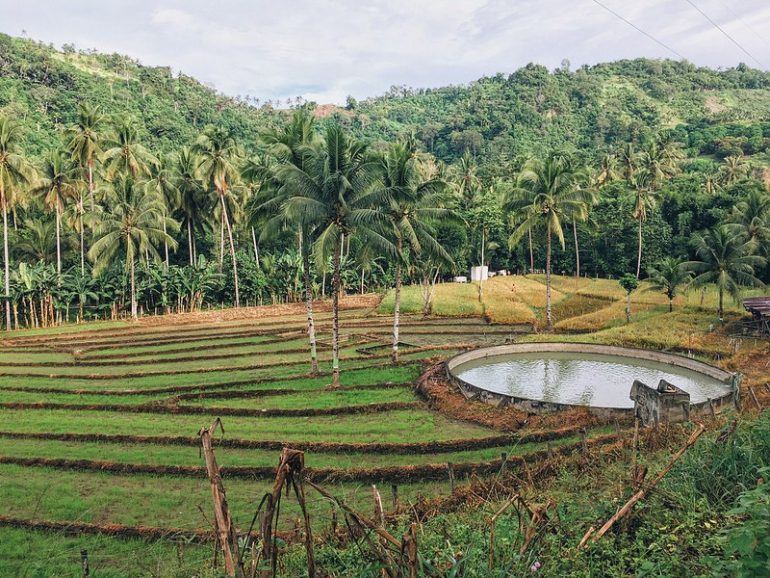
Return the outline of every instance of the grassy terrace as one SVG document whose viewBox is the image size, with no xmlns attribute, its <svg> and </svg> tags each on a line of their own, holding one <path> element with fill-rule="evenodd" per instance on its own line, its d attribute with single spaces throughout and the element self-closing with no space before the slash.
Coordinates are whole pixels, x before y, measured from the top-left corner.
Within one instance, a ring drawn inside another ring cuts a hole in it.
<svg viewBox="0 0 770 578">
<path fill-rule="evenodd" d="M 307 452 L 306 466 L 318 469 L 343 469 L 350 477 L 322 484 L 366 513 L 372 508 L 370 484 L 350 478 L 361 468 L 419 466 L 429 464 L 467 464 L 497 460 L 503 452 L 513 457 L 580 441 L 574 434 L 539 443 L 499 440 L 499 431 L 451 419 L 430 409 L 410 388 L 422 371 L 424 361 L 450 357 L 467 345 L 498 344 L 512 340 L 567 339 L 692 351 L 699 355 L 725 355 L 733 347 L 727 337 L 713 330 L 716 295 L 709 291 L 679 297 L 671 314 L 665 296 L 642 288 L 633 295 L 634 323 L 625 324 L 624 295 L 616 281 L 554 277 L 554 313 L 557 335 L 531 333 L 544 323 L 544 286 L 541 277 L 492 278 L 485 286 L 481 303 L 476 285 L 438 285 L 433 318 L 422 318 L 420 288 L 405 287 L 401 340 L 406 344 L 397 367 L 389 363 L 392 297 L 387 295 L 377 311 L 350 310 L 343 312 L 342 389 L 330 391 L 329 313 L 318 315 L 320 376 L 310 376 L 303 315 L 203 322 L 195 319 L 171 326 L 156 318 L 146 325 L 117 322 L 2 334 L 0 341 L 0 415 L 0 454 L 5 461 L 37 459 L 43 463 L 0 463 L 0 493 L 5 515 L 24 520 L 105 523 L 188 529 L 210 526 L 197 507 L 211 510 L 209 484 L 204 475 L 94 472 L 87 464 L 101 461 L 130 467 L 203 466 L 197 447 L 188 441 L 162 442 L 151 439 L 168 436 L 194 440 L 198 430 L 222 414 L 226 440 L 249 440 L 264 443 L 258 449 L 218 446 L 217 459 L 222 467 L 275 467 L 279 451 L 265 448 L 266 442 L 339 444 Z M 186 545 L 180 558 L 172 544 L 90 536 L 73 537 L 0 525 L 0 536 L 12 561 L 26 558 L 32 543 L 37 553 L 65 552 L 47 568 L 72 568 L 80 547 L 87 547 L 97 568 L 123 568 L 116 558 L 140 551 L 149 566 L 182 573 L 210 556 L 210 546 Z M 271 481 L 264 476 L 254 480 L 224 477 L 230 504 L 238 525 L 246 525 Z M 448 481 L 417 480 L 398 485 L 402 502 L 449 492 Z M 332 411 L 337 413 L 297 417 L 225 415 L 228 410 Z M 322 532 L 330 523 L 330 504 L 312 495 L 310 505 L 314 525 Z M 471 446 L 435 446 L 421 451 L 381 446 L 367 450 L 365 444 L 421 444 L 452 441 Z M 197 414 L 120 411 L 150 404 L 158 409 L 202 412 Z M 406 408 L 354 413 L 374 404 L 410 403 Z M 67 409 L 19 408 L 12 404 L 67 404 Z M 298 511 L 287 501 L 282 518 L 287 529 Z M 82 436 L 86 439 L 43 439 L 34 435 Z M 96 441 L 93 436 L 148 436 Z M 56 468 L 44 460 L 70 460 Z M 383 496 L 389 495 L 389 481 L 382 479 Z M 735 318 L 740 310 L 733 305 L 729 314 Z M 746 339 L 742 352 L 755 347 Z M 83 460 L 81 470 L 73 469 L 76 460 Z M 599 427 L 588 435 L 608 433 Z"/>
</svg>

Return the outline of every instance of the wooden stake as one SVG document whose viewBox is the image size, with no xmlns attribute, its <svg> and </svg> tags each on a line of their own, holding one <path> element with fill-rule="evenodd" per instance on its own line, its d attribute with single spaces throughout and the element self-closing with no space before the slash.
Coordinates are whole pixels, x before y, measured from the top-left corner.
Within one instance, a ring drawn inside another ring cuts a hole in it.
<svg viewBox="0 0 770 578">
<path fill-rule="evenodd" d="M 306 508 L 303 482 L 302 478 L 304 466 L 304 453 L 298 450 L 284 448 L 282 452 L 274 483 L 271 492 L 267 495 L 266 508 L 261 524 L 262 550 L 261 555 L 265 562 L 270 564 L 270 568 L 262 571 L 261 575 L 265 578 L 273 578 L 276 574 L 278 550 L 275 543 L 274 532 L 274 519 L 279 506 L 283 488 L 293 488 L 303 514 L 305 529 L 305 544 L 307 559 L 308 574 L 309 578 L 315 578 L 315 569 L 312 534 L 309 515 Z"/>
<path fill-rule="evenodd" d="M 646 496 L 649 491 L 655 487 L 670 470 L 686 451 L 690 447 L 696 442 L 705 429 L 704 425 L 699 423 L 697 428 L 682 447 L 674 454 L 669 462 L 646 488 L 641 489 L 632 496 L 617 513 L 610 518 L 595 534 L 593 541 L 599 540 L 603 535 L 607 533 L 616 522 L 625 516 L 633 509 L 634 505 Z"/>
<path fill-rule="evenodd" d="M 490 543 L 488 569 L 492 571 L 494 564 L 494 552 L 496 528 L 496 522 L 500 515 L 501 515 L 513 504 L 520 498 L 518 494 L 506 501 L 503 505 L 487 522 L 490 527 Z"/>
<path fill-rule="evenodd" d="M 224 434 L 224 431 L 220 418 L 216 418 L 209 428 L 202 428 L 199 432 L 204 457 L 211 487 L 214 508 L 217 536 L 223 555 L 226 575 L 234 577 L 236 573 L 236 567 L 241 565 L 238 549 L 238 540 L 229 511 L 224 487 L 222 481 L 219 468 L 215 458 L 212 442 L 212 436 L 218 425 Z"/>
<path fill-rule="evenodd" d="M 396 484 L 391 484 L 391 488 L 393 505 L 394 509 L 397 509 L 399 505 L 398 489 L 398 485 Z"/>
<path fill-rule="evenodd" d="M 449 479 L 451 492 L 454 493 L 455 489 L 455 478 L 453 465 L 451 462 L 447 464 L 448 470 Z"/>
<path fill-rule="evenodd" d="M 501 455 L 501 465 L 500 469 L 499 474 L 500 475 L 504 474 L 507 468 L 507 461 L 508 455 L 506 452 L 502 452 Z"/>
<path fill-rule="evenodd" d="M 634 484 L 637 478 L 637 453 L 639 426 L 639 417 L 635 418 L 634 431 L 632 445 L 631 478 Z"/>
<path fill-rule="evenodd" d="M 90 574 L 88 555 L 87 549 L 82 549 L 80 553 L 81 554 L 82 568 L 82 574 L 83 578 L 89 578 Z"/>
<path fill-rule="evenodd" d="M 401 548 L 402 556 L 406 558 L 409 574 L 408 573 L 409 578 L 418 578 L 418 560 L 416 534 L 416 523 L 413 521 L 408 531 L 404 535 L 402 539 L 402 544 Z"/>
<path fill-rule="evenodd" d="M 748 389 L 749 392 L 758 409 L 762 410 L 762 406 L 759 401 L 753 389 L 753 387 L 749 386 Z"/>
<path fill-rule="evenodd" d="M 591 526 L 585 534 L 578 545 L 577 550 L 582 549 L 596 530 L 595 526 Z"/>
</svg>

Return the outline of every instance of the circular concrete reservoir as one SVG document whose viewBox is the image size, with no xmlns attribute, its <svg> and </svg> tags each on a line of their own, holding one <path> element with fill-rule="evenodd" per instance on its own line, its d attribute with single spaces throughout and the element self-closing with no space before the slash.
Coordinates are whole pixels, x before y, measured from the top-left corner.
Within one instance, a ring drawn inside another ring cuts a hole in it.
<svg viewBox="0 0 770 578">
<path fill-rule="evenodd" d="M 449 360 L 447 366 L 449 375 L 467 396 L 499 405 L 515 404 L 527 410 L 546 411 L 573 406 L 587 406 L 596 410 L 631 411 L 635 405 L 630 395 L 632 385 L 637 380 L 655 389 L 663 380 L 690 394 L 690 407 L 715 407 L 732 400 L 737 381 L 734 375 L 713 366 L 681 356 L 652 351 L 590 344 L 568 343 L 527 343 L 486 348 L 465 352 Z"/>
</svg>

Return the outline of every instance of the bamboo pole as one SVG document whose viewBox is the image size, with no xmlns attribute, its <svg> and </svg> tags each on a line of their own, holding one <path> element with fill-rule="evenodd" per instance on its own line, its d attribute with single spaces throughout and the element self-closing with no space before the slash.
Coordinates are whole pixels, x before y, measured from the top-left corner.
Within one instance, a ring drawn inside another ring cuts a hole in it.
<svg viewBox="0 0 770 578">
<path fill-rule="evenodd" d="M 654 488 L 671 469 L 682 456 L 698 439 L 705 429 L 704 424 L 698 424 L 697 428 L 691 435 L 682 447 L 674 454 L 669 462 L 650 483 L 647 487 L 643 488 L 634 494 L 615 515 L 614 515 L 598 530 L 593 538 L 593 542 L 599 540 L 603 535 L 607 533 L 616 522 L 625 516 L 633 509 L 634 505 L 644 498 L 650 490 Z M 580 544 L 584 544 L 588 542 L 588 538 L 584 536 Z"/>
</svg>

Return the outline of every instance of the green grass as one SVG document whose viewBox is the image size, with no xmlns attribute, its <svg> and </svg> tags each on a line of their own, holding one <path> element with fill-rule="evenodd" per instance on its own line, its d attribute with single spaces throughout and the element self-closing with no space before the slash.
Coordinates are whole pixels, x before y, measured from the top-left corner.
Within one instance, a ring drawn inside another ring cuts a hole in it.
<svg viewBox="0 0 770 578">
<path fill-rule="evenodd" d="M 436 285 L 433 309 L 433 314 L 439 316 L 479 316 L 483 313 L 481 304 L 478 300 L 478 286 L 471 284 L 445 283 Z M 421 313 L 423 309 L 422 287 L 413 285 L 402 288 L 401 298 L 401 311 L 406 314 L 413 313 Z M 377 311 L 381 314 L 392 314 L 394 305 L 394 295 L 392 291 L 386 294 Z"/>
<path fill-rule="evenodd" d="M 100 578 L 123 578 L 127 576 L 142 578 L 198 576 L 202 578 L 213 578 L 216 574 L 210 569 L 211 545 L 186 544 L 180 547 L 169 541 L 150 541 L 86 535 L 78 536 L 67 536 L 57 533 L 0 527 L 0 541 L 2 548 L 0 559 L 0 576 L 39 578 L 55 576 L 59 578 L 82 578 L 81 549 L 88 552 L 91 575 Z"/>
<path fill-rule="evenodd" d="M 92 404 L 138 404 L 174 398 L 174 394 L 167 393 L 142 395 L 103 395 L 83 393 L 60 393 L 20 392 L 5 390 L 0 386 L 0 401 L 29 403 L 46 402 Z M 371 385 L 385 383 L 411 383 L 419 376 L 421 369 L 418 365 L 401 365 L 396 367 L 389 366 L 347 370 L 342 375 L 341 380 L 342 386 Z M 330 380 L 328 376 L 311 378 L 248 384 L 222 391 L 249 391 L 271 389 L 281 389 L 301 391 L 321 390 L 329 385 Z M 216 401 L 217 405 L 230 405 L 239 400 L 235 399 L 220 398 L 220 399 L 206 399 L 205 404 Z M 185 403 L 199 403 L 204 401 L 186 400 Z"/>
<path fill-rule="evenodd" d="M 212 515 L 210 483 L 207 478 L 180 478 L 143 475 L 117 475 L 98 472 L 72 472 L 0 464 L 0 485 L 3 489 L 5 515 L 22 518 L 184 528 L 182 529 L 209 528 L 210 524 L 200 511 L 199 506 L 210 520 Z M 231 512 L 238 527 L 247 526 L 261 498 L 270 489 L 270 480 L 260 481 L 225 479 L 224 483 Z M 325 483 L 324 487 L 346 500 L 351 505 L 365 511 L 371 510 L 371 484 L 337 484 Z M 430 482 L 417 484 L 399 484 L 399 496 L 405 502 L 415 499 L 417 494 L 434 495 L 449 492 L 448 482 Z M 331 510 L 330 504 L 308 488 L 308 505 L 314 522 L 318 530 L 329 525 Z M 299 512 L 294 500 L 287 499 L 282 502 L 281 519 L 283 529 L 292 525 Z"/>
<path fill-rule="evenodd" d="M 258 440 L 352 442 L 412 442 L 489 436 L 490 430 L 477 426 L 456 422 L 428 410 L 399 410 L 373 414 L 306 417 L 274 417 L 260 418 L 225 416 L 223 420 L 227 436 Z M 112 412 L 60 410 L 14 410 L 0 409 L 0 420 L 5 431 L 24 432 L 83 433 L 183 436 L 194 436 L 202 426 L 208 426 L 217 415 L 191 415 L 135 414 Z"/>
<path fill-rule="evenodd" d="M 74 460 L 78 459 L 136 464 L 204 466 L 198 447 L 145 444 L 105 444 L 89 442 L 68 442 L 51 440 L 15 439 L 6 442 L 0 456 L 55 458 Z M 483 449 L 430 454 L 400 453 L 335 453 L 306 452 L 305 466 L 317 468 L 356 468 L 421 464 L 439 464 L 489 461 L 500 459 L 502 451 L 511 456 L 541 450 L 549 446 L 554 447 L 579 441 L 579 435 L 543 443 L 521 443 Z M 280 452 L 268 450 L 219 447 L 215 445 L 216 457 L 220 466 L 264 466 L 271 467 L 275 465 L 277 456 Z"/>
</svg>

